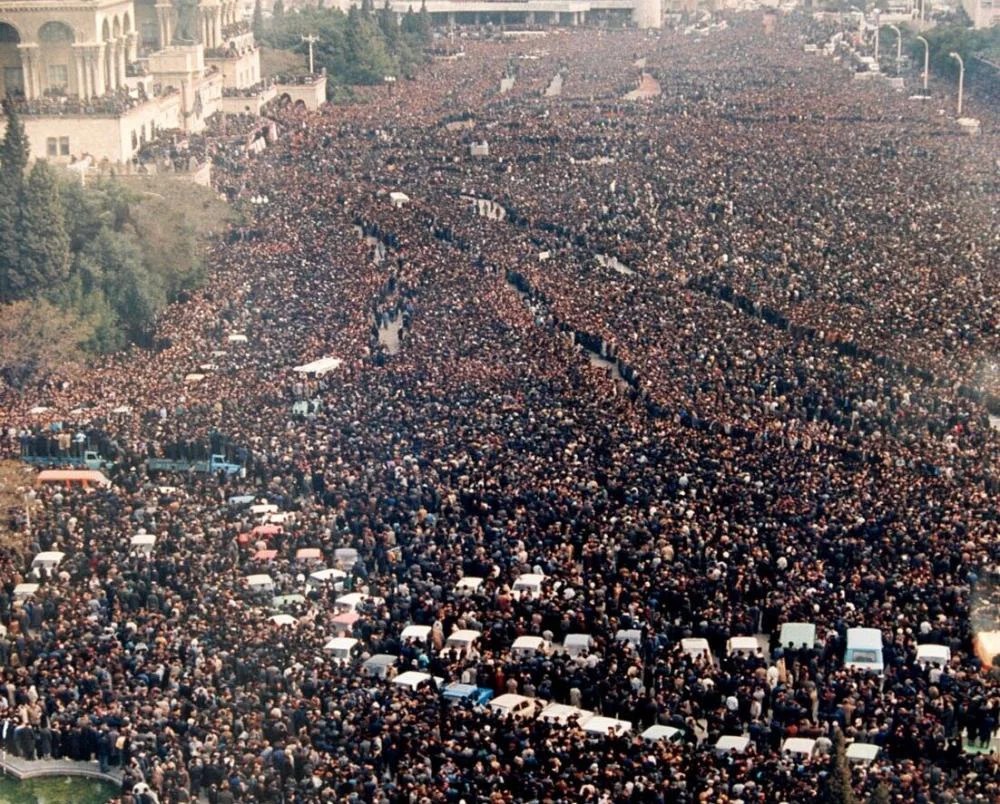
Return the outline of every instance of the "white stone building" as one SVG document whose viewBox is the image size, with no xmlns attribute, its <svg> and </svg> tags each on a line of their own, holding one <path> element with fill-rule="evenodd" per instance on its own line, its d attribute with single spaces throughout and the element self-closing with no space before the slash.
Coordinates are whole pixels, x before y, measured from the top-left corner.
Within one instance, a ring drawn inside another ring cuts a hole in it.
<svg viewBox="0 0 1000 804">
<path fill-rule="evenodd" d="M 14 99 L 31 143 L 32 157 L 64 162 L 90 155 L 96 161 L 126 162 L 160 130 L 173 129 L 194 133 L 203 129 L 206 119 L 221 108 L 223 95 L 234 92 L 252 93 L 261 80 L 259 50 L 246 22 L 238 18 L 237 0 L 197 0 L 190 27 L 198 38 L 181 44 L 173 43 L 178 10 L 170 2 L 142 0 L 0 0 L 0 95 Z"/>
</svg>

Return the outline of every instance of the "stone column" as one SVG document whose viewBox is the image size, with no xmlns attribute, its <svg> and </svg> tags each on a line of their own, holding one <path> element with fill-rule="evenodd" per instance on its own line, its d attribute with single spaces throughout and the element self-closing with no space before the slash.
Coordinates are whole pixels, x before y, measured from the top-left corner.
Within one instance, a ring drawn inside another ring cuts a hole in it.
<svg viewBox="0 0 1000 804">
<path fill-rule="evenodd" d="M 115 48 L 115 44 L 113 40 L 109 40 L 104 43 L 104 50 L 102 54 L 102 63 L 104 70 L 104 88 L 105 92 L 114 92 L 116 89 L 116 70 L 115 72 L 116 57 L 114 52 Z"/>
<path fill-rule="evenodd" d="M 93 64 L 94 97 L 102 97 L 107 91 L 107 85 L 105 71 L 105 44 L 102 43 L 92 46 Z"/>
<path fill-rule="evenodd" d="M 39 62 L 39 49 L 37 43 L 26 43 L 17 45 L 21 61 L 25 98 L 30 100 L 39 97 L 40 93 L 38 80 Z"/>
<path fill-rule="evenodd" d="M 84 54 L 85 83 L 87 90 L 87 99 L 99 96 L 100 94 L 97 78 L 98 74 L 97 67 L 97 63 L 96 46 L 90 45 L 85 47 Z"/>
<path fill-rule="evenodd" d="M 527 25 L 535 25 L 535 16 L 534 12 L 530 11 L 526 13 L 526 21 L 525 19 Z"/>
<path fill-rule="evenodd" d="M 120 87 L 125 85 L 127 57 L 128 49 L 128 43 L 126 37 L 121 37 L 117 43 L 117 58 L 116 73 L 117 83 Z"/>
<path fill-rule="evenodd" d="M 75 84 L 76 92 L 80 99 L 84 100 L 89 96 L 87 91 L 85 66 L 85 55 L 83 47 L 75 43 L 72 50 L 73 54 L 73 64 L 76 82 Z"/>
<path fill-rule="evenodd" d="M 171 3 L 167 2 L 165 3 L 157 3 L 155 7 L 159 24 L 160 48 L 166 48 L 171 44 L 173 36 L 173 18 L 174 10 Z"/>
</svg>

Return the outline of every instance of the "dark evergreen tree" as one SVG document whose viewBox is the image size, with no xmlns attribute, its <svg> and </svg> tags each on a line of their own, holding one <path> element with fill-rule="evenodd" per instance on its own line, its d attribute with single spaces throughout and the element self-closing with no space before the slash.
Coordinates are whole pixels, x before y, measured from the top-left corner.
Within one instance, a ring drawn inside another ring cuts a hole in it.
<svg viewBox="0 0 1000 804">
<path fill-rule="evenodd" d="M 419 25 L 418 30 L 425 44 L 429 45 L 432 40 L 432 29 L 430 16 L 426 4 L 426 0 L 422 0 L 419 16 Z"/>
<path fill-rule="evenodd" d="M 65 224 L 65 215 L 59 192 L 58 181 L 53 169 L 45 161 L 37 161 L 29 173 L 21 198 L 19 222 L 19 270 L 11 276 L 11 286 L 18 295 L 25 295 L 35 290 L 53 289 L 68 278 L 70 263 L 70 243 Z"/>
<path fill-rule="evenodd" d="M 412 4 L 408 8 L 406 13 L 403 17 L 401 27 L 404 34 L 419 34 L 419 20 L 413 9 Z"/>
<path fill-rule="evenodd" d="M 15 299 L 14 285 L 20 284 L 17 279 L 19 260 L 19 250 L 17 238 L 17 212 L 19 208 L 18 192 L 4 181 L 0 181 L 0 302 L 7 302 Z"/>
<path fill-rule="evenodd" d="M 272 9 L 272 17 L 278 19 L 276 18 L 281 18 L 284 14 L 284 4 L 283 0 L 275 0 Z"/>
<path fill-rule="evenodd" d="M 373 4 L 373 0 L 362 0 L 361 7 L 361 12 L 364 17 L 371 18 L 374 8 Z"/>
<path fill-rule="evenodd" d="M 850 768 L 846 756 L 846 750 L 844 737 L 840 729 L 836 729 L 833 738 L 833 749 L 827 774 L 821 782 L 819 800 L 823 804 L 856 804 L 856 799 L 853 791 Z"/>
<path fill-rule="evenodd" d="M 19 252 L 18 213 L 21 203 L 25 170 L 29 153 L 29 144 L 22 124 L 12 102 L 4 101 L 3 108 L 7 123 L 6 131 L 0 146 L 0 301 L 10 301 L 23 295 L 25 283 L 19 267 L 20 257 Z"/>
<path fill-rule="evenodd" d="M 263 40 L 264 32 L 264 27 L 261 0 L 255 0 L 252 19 L 252 31 L 258 43 Z"/>
<path fill-rule="evenodd" d="M 12 102 L 8 99 L 3 102 L 3 110 L 6 117 L 7 125 L 4 137 L 0 145 L 0 179 L 9 186 L 20 188 L 30 153 L 30 146 L 21 121 Z"/>
<path fill-rule="evenodd" d="M 399 24 L 395 13 L 392 9 L 389 0 L 386 0 L 379 14 L 378 20 L 380 29 L 386 41 L 386 44 L 391 54 L 395 55 L 398 51 L 401 36 Z"/>
</svg>

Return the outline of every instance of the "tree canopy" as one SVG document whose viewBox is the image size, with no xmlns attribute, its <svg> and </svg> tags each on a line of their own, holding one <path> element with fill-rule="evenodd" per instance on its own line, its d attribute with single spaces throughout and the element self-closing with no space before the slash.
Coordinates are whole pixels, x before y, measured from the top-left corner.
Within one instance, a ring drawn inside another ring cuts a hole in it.
<svg viewBox="0 0 1000 804">
<path fill-rule="evenodd" d="M 201 239 L 213 228 L 216 234 L 219 222 L 204 205 L 216 202 L 210 190 L 169 179 L 180 188 L 176 192 L 138 193 L 117 179 L 104 179 L 84 188 L 79 182 L 40 159 L 26 172 L 28 143 L 12 109 L 8 109 L 8 131 L 0 147 L 0 317 L 6 324 L 0 331 L 0 371 L 8 382 L 17 382 L 34 372 L 49 369 L 78 352 L 108 352 L 131 343 L 148 344 L 154 321 L 167 305 L 200 284 L 203 278 Z"/>
<path fill-rule="evenodd" d="M 408 24 L 405 17 L 402 26 L 387 3 L 377 9 L 368 1 L 362 6 L 353 5 L 347 14 L 335 9 L 309 7 L 275 16 L 264 26 L 263 42 L 271 47 L 303 53 L 308 52 L 300 37 L 314 34 L 319 40 L 313 45 L 316 69 L 326 68 L 332 91 L 336 85 L 372 85 L 382 83 L 387 75 L 397 77 L 411 74 L 424 57 L 424 49 L 431 39 L 429 26 Z"/>
</svg>

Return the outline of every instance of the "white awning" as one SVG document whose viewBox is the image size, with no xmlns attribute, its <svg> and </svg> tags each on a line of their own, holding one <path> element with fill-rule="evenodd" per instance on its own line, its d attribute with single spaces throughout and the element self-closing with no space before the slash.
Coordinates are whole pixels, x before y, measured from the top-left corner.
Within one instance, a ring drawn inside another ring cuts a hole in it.
<svg viewBox="0 0 1000 804">
<path fill-rule="evenodd" d="M 325 357 L 312 362 L 294 367 L 294 371 L 298 373 L 311 374 L 323 374 L 336 369 L 342 365 L 343 360 L 339 358 L 329 357 Z"/>
</svg>

